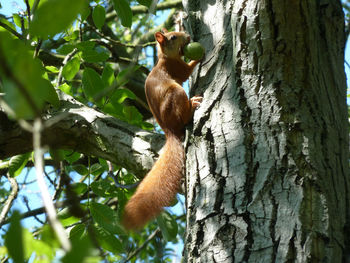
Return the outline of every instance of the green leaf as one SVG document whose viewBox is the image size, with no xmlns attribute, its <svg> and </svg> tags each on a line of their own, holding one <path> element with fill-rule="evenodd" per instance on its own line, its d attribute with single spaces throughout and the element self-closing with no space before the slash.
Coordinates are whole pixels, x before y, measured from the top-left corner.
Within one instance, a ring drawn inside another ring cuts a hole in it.
<svg viewBox="0 0 350 263">
<path fill-rule="evenodd" d="M 101 78 L 99 74 L 94 70 L 90 68 L 86 68 L 84 71 L 82 80 L 83 84 L 83 88 L 86 95 L 89 100 L 93 101 L 96 95 L 100 93 L 103 90 L 104 86 Z"/>
<path fill-rule="evenodd" d="M 0 17 L 0 21 L 8 26 L 15 31 L 17 31 L 15 25 L 7 20 L 7 19 Z M 7 30 L 2 27 L 0 27 L 0 31 L 4 30 L 6 32 Z"/>
<path fill-rule="evenodd" d="M 102 62 L 106 61 L 109 57 L 109 53 L 106 51 L 99 51 L 101 52 L 94 50 L 84 50 L 82 54 L 82 58 L 87 62 L 93 63 Z"/>
<path fill-rule="evenodd" d="M 57 108 L 59 107 L 60 103 L 58 96 L 53 86 L 49 80 L 45 79 L 43 79 L 43 87 L 45 87 L 45 92 L 42 93 L 42 96 L 46 99 L 44 100 L 52 105 Z M 38 94 L 37 92 L 36 94 Z"/>
<path fill-rule="evenodd" d="M 91 169 L 90 167 L 91 173 L 92 175 L 97 176 L 104 172 L 105 170 L 103 166 L 102 168 L 102 165 L 98 163 L 93 163 L 95 164 L 91 165 Z"/>
<path fill-rule="evenodd" d="M 105 89 L 106 88 L 110 87 L 113 83 L 115 79 L 114 72 L 114 71 L 111 65 L 110 64 L 106 64 L 102 73 L 102 80 L 104 84 Z"/>
<path fill-rule="evenodd" d="M 50 36 L 52 37 L 57 34 L 68 28 L 71 23 L 75 20 L 77 16 L 82 10 L 84 6 L 85 0 L 49 0 L 40 5 L 36 11 L 33 18 L 30 28 L 32 34 L 39 37 L 45 39 Z"/>
<path fill-rule="evenodd" d="M 65 157 L 65 152 L 64 150 L 56 149 L 50 149 L 49 152 L 52 159 L 58 162 L 61 161 L 63 161 Z"/>
<path fill-rule="evenodd" d="M 141 121 L 142 123 L 142 118 L 143 118 L 142 114 L 138 111 L 136 107 L 132 106 L 127 106 L 123 108 L 123 112 L 125 117 L 130 124 L 138 125 Z"/>
<path fill-rule="evenodd" d="M 106 16 L 105 8 L 100 5 L 97 5 L 93 10 L 92 16 L 95 26 L 99 29 L 101 29 L 105 22 L 105 14 Z"/>
<path fill-rule="evenodd" d="M 59 73 L 59 69 L 57 67 L 53 66 L 45 66 L 45 69 L 53 73 Z"/>
<path fill-rule="evenodd" d="M 103 180 L 96 181 L 92 183 L 91 184 L 91 188 L 94 193 L 99 196 L 104 197 L 110 197 L 117 196 L 117 193 L 115 192 L 116 188 L 115 187 L 110 181 L 106 179 L 101 179 Z"/>
<path fill-rule="evenodd" d="M 40 112 L 43 107 L 45 102 L 50 102 L 57 106 L 58 102 L 58 97 L 51 83 L 42 77 L 45 72 L 42 62 L 37 59 L 38 58 L 33 59 L 33 52 L 21 41 L 17 39 L 13 39 L 7 32 L 0 32 L 0 58 L 1 62 L 0 69 L 0 77 L 2 77 L 3 90 L 5 94 L 4 99 L 12 110 L 13 111 L 8 113 L 14 115 L 13 117 L 18 118 L 31 119 Z"/>
<path fill-rule="evenodd" d="M 132 11 L 129 4 L 126 0 L 113 0 L 113 5 L 116 12 L 121 21 L 121 24 L 125 27 L 131 27 L 132 23 L 132 15 L 133 17 Z"/>
<path fill-rule="evenodd" d="M 152 5 L 152 0 L 137 0 L 138 3 L 147 7 L 150 7 L 151 3 Z"/>
<path fill-rule="evenodd" d="M 62 259 L 61 262 L 66 263 L 75 263 L 88 262 L 83 259 L 85 259 L 93 253 L 91 241 L 87 235 L 84 235 L 80 238 L 75 240 L 74 238 L 72 241 L 72 249 L 67 253 L 65 255 Z"/>
<path fill-rule="evenodd" d="M 72 165 L 72 169 L 81 175 L 83 175 L 83 176 L 88 174 L 89 171 L 88 170 L 86 166 L 81 164 L 75 164 L 77 165 Z"/>
<path fill-rule="evenodd" d="M 83 41 L 81 42 L 80 42 L 75 45 L 78 50 L 84 52 L 90 50 L 94 49 L 95 43 L 91 41 Z"/>
<path fill-rule="evenodd" d="M 85 224 L 79 224 L 75 226 L 70 230 L 69 234 L 69 238 L 72 240 L 79 241 L 82 237 L 85 232 L 86 227 Z"/>
<path fill-rule="evenodd" d="M 90 209 L 92 217 L 93 217 L 94 221 L 96 221 L 98 225 L 107 231 L 112 234 L 124 234 L 124 232 L 122 228 L 119 224 L 119 220 L 116 212 L 106 205 L 93 202 L 90 205 Z"/>
<path fill-rule="evenodd" d="M 91 12 L 91 8 L 89 4 L 89 2 L 86 2 L 80 13 L 82 22 L 86 20 L 90 14 Z"/>
<path fill-rule="evenodd" d="M 9 254 L 15 263 L 23 263 L 24 261 L 24 253 L 23 230 L 20 223 L 20 214 L 18 211 L 14 211 L 10 219 L 10 226 L 5 236 L 5 246 L 7 247 Z"/>
<path fill-rule="evenodd" d="M 71 151 L 65 151 L 65 160 L 67 161 L 71 164 L 75 162 L 80 159 L 81 154 L 77 152 Z"/>
<path fill-rule="evenodd" d="M 60 220 L 65 219 L 66 219 L 72 216 L 70 212 L 69 208 L 66 207 L 64 208 L 57 213 L 57 215 Z"/>
<path fill-rule="evenodd" d="M 17 155 L 12 157 L 11 158 L 9 162 L 9 173 L 11 177 L 15 177 L 19 175 L 27 163 L 30 156 L 30 153 L 26 153 L 26 154 Z"/>
<path fill-rule="evenodd" d="M 72 52 L 74 49 L 75 48 L 74 45 L 67 43 L 63 45 L 62 45 L 56 50 L 59 54 L 66 55 Z"/>
<path fill-rule="evenodd" d="M 35 253 L 36 259 L 39 258 L 44 258 L 48 261 L 45 262 L 52 262 L 53 258 L 54 258 L 55 254 L 54 244 L 44 242 L 41 240 L 34 239 L 33 234 L 26 229 L 24 229 L 24 243 L 26 244 L 25 255 L 26 258 L 30 258 L 30 257 L 34 251 Z"/>
<path fill-rule="evenodd" d="M 166 212 L 162 212 L 157 218 L 157 222 L 162 232 L 164 238 L 168 241 L 174 240 L 175 239 L 178 232 L 178 226 L 175 220 L 170 214 Z"/>
<path fill-rule="evenodd" d="M 120 104 L 116 102 L 110 102 L 105 105 L 104 104 L 103 110 L 104 112 L 113 116 L 121 120 L 126 121 L 124 117 L 123 110 L 123 106 Z"/>
<path fill-rule="evenodd" d="M 83 194 L 84 193 L 88 190 L 88 188 L 87 184 L 78 182 L 71 184 L 71 186 L 76 194 L 79 195 Z"/>
<path fill-rule="evenodd" d="M 121 241 L 112 234 L 102 228 L 99 227 L 95 227 L 95 233 L 98 241 L 102 248 L 113 253 L 119 253 L 124 251 L 123 245 L 122 245 Z"/>
<path fill-rule="evenodd" d="M 69 60 L 63 68 L 62 73 L 62 74 L 65 79 L 69 81 L 73 79 L 78 72 L 80 68 L 80 62 L 79 58 L 75 57 L 73 59 Z"/>
<path fill-rule="evenodd" d="M 71 86 L 66 83 L 63 84 L 58 87 L 58 88 L 65 93 L 69 95 L 73 96 L 73 94 Z"/>
<path fill-rule="evenodd" d="M 136 99 L 136 95 L 130 90 L 129 89 L 119 88 L 114 93 L 111 99 L 116 102 L 120 104 L 124 102 L 124 100 L 128 98 L 133 100 Z"/>
<path fill-rule="evenodd" d="M 19 27 L 20 29 L 22 27 L 21 18 L 18 14 L 13 14 L 13 18 L 15 25 Z"/>
<path fill-rule="evenodd" d="M 141 124 L 140 122 L 140 127 L 145 130 L 150 130 L 150 131 L 154 129 L 154 125 L 150 123 L 146 122 L 142 122 Z"/>
</svg>

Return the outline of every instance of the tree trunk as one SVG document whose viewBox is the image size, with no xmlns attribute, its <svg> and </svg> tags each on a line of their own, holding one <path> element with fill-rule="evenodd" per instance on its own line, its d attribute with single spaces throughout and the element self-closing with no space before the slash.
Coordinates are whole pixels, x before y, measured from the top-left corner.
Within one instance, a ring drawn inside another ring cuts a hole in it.
<svg viewBox="0 0 350 263">
<path fill-rule="evenodd" d="M 189 23 L 188 30 L 195 41 L 199 41 L 206 47 L 206 57 L 194 75 L 191 94 L 203 94 L 204 100 L 195 114 L 193 130 L 187 142 L 187 230 L 185 246 L 185 262 L 349 262 L 349 228 L 350 216 L 348 150 L 348 124 L 344 67 L 344 17 L 340 1 L 336 0 L 312 1 L 299 0 L 287 1 L 271 0 L 202 1 L 185 1 Z"/>
</svg>

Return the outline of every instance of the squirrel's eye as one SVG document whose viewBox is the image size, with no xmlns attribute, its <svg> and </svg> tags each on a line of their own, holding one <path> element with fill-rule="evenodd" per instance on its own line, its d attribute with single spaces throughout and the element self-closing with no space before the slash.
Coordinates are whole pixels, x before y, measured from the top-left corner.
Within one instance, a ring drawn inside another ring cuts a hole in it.
<svg viewBox="0 0 350 263">
<path fill-rule="evenodd" d="M 176 35 L 172 35 L 170 38 L 170 40 L 174 40 L 178 37 Z"/>
</svg>

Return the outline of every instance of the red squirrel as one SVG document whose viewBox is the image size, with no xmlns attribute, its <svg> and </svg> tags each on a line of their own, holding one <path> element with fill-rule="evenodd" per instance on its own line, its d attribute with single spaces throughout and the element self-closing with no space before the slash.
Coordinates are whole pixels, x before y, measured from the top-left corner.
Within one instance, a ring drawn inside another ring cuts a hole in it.
<svg viewBox="0 0 350 263">
<path fill-rule="evenodd" d="M 154 33 L 157 43 L 158 57 L 158 61 L 148 76 L 145 83 L 145 90 L 147 101 L 153 115 L 164 132 L 166 137 L 166 141 L 163 151 L 158 160 L 150 171 L 142 181 L 134 194 L 125 206 L 122 223 L 127 230 L 136 230 L 142 228 L 149 220 L 153 219 L 162 211 L 163 207 L 170 205 L 179 190 L 183 173 L 185 152 L 182 143 L 185 132 L 185 125 L 191 121 L 194 111 L 200 104 L 202 97 L 195 96 L 189 100 L 181 84 L 188 79 L 194 68 L 199 62 L 199 60 L 187 63 L 182 60 L 184 46 L 190 42 L 190 36 L 183 32 L 168 32 L 165 28 L 160 32 Z"/>
</svg>

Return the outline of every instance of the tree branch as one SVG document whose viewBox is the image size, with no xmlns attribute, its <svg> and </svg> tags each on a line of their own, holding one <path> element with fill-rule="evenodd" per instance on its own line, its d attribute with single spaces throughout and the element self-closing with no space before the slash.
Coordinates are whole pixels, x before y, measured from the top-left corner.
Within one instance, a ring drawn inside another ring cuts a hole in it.
<svg viewBox="0 0 350 263">
<path fill-rule="evenodd" d="M 165 10 L 174 8 L 178 9 L 183 8 L 182 1 L 183 0 L 170 0 L 172 1 L 168 1 L 161 3 L 159 3 L 156 8 L 157 11 L 161 10 Z M 145 13 L 148 13 L 148 8 L 144 6 L 138 5 L 140 6 L 134 6 L 131 8 L 133 13 L 133 15 Z M 113 11 L 106 16 L 106 22 L 108 22 L 116 18 L 117 16 L 117 15 L 114 9 Z"/>
<path fill-rule="evenodd" d="M 14 35 L 20 39 L 23 39 L 23 36 L 16 31 L 6 24 L 0 21 L 0 26 L 7 30 Z"/>
<path fill-rule="evenodd" d="M 8 175 L 7 177 L 11 185 L 12 190 L 6 201 L 0 214 L 0 224 L 1 226 L 4 222 L 9 210 L 10 210 L 11 206 L 13 202 L 17 196 L 19 190 L 18 185 L 16 180 Z"/>
<path fill-rule="evenodd" d="M 158 152 L 164 144 L 164 136 L 159 134 L 148 132 L 90 108 L 80 103 L 68 95 L 63 95 L 60 108 L 44 117 L 47 121 L 57 117 L 56 121 L 45 128 L 42 135 L 43 145 L 47 145 L 52 148 L 68 149 L 72 149 L 90 156 L 94 156 L 103 158 L 120 165 L 132 172 L 137 176 L 141 177 L 152 167 L 154 160 L 158 155 Z M 4 112 L 0 111 L 0 159 L 4 159 L 19 154 L 31 151 L 33 150 L 32 141 L 32 135 L 28 132 L 24 131 L 16 122 L 9 120 Z M 65 114 L 61 119 L 62 114 Z"/>
</svg>

